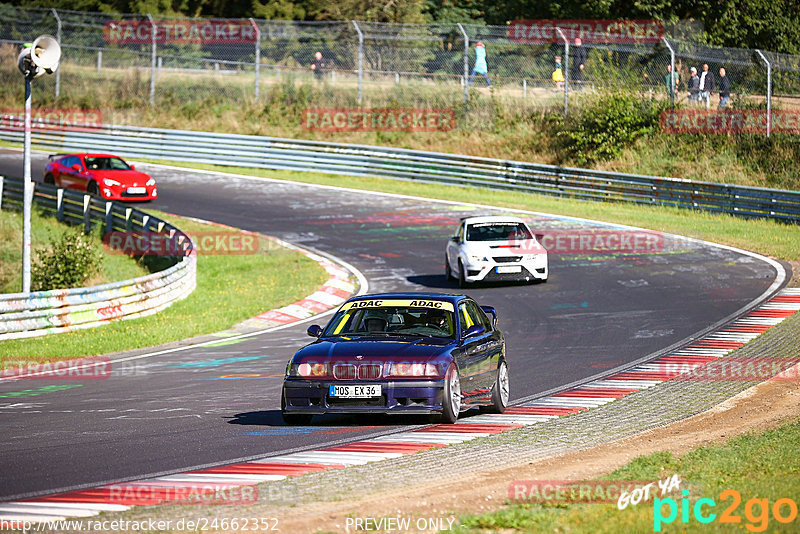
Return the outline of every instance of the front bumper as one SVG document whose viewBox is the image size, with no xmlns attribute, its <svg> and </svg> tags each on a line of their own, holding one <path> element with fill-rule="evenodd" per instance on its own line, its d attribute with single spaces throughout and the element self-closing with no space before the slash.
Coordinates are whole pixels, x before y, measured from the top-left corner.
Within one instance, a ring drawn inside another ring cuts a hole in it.
<svg viewBox="0 0 800 534">
<path fill-rule="evenodd" d="M 100 193 L 102 197 L 108 200 L 124 201 L 128 202 L 137 201 L 144 201 L 155 200 L 157 197 L 157 186 L 144 186 L 144 192 L 136 191 L 129 191 L 129 188 L 122 186 L 112 186 L 100 185 Z"/>
<path fill-rule="evenodd" d="M 465 279 L 467 282 L 496 281 L 522 281 L 547 280 L 549 272 L 547 257 L 543 256 L 530 261 L 506 262 L 497 262 L 493 261 L 481 262 L 465 266 Z M 503 272 L 503 270 L 518 269 L 518 272 Z"/>
<path fill-rule="evenodd" d="M 363 381 L 324 380 L 316 381 L 297 379 L 285 379 L 282 392 L 285 400 L 284 413 L 322 414 L 327 413 L 408 413 L 427 414 L 442 411 L 442 399 L 445 380 L 411 380 L 381 381 L 369 382 L 381 384 L 381 396 L 367 399 L 337 399 L 329 396 L 329 385 L 364 385 Z"/>
</svg>

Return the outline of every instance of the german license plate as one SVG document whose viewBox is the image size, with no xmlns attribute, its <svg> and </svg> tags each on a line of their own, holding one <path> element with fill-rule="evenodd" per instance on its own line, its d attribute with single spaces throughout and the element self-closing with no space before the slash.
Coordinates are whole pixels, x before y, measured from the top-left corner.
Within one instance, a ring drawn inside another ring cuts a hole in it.
<svg viewBox="0 0 800 534">
<path fill-rule="evenodd" d="M 521 266 L 517 265 L 518 266 L 500 266 L 496 267 L 496 271 L 498 274 L 519 273 L 521 272 Z"/>
<path fill-rule="evenodd" d="M 146 188 L 144 187 L 130 187 L 126 190 L 128 194 L 145 194 L 146 192 Z"/>
<path fill-rule="evenodd" d="M 329 397 L 350 398 L 369 398 L 381 396 L 381 385 L 329 385 Z"/>
</svg>

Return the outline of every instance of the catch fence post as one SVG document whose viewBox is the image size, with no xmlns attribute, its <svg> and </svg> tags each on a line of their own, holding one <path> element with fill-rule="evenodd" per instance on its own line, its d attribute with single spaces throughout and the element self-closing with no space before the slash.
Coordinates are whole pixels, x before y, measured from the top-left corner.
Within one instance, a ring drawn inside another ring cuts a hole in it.
<svg viewBox="0 0 800 534">
<path fill-rule="evenodd" d="M 772 73 L 771 64 L 761 50 L 755 50 L 767 66 L 767 90 L 766 99 L 767 113 L 766 136 L 769 138 L 771 134 L 771 104 L 772 82 Z"/>
<path fill-rule="evenodd" d="M 147 17 L 151 25 L 151 71 L 150 94 L 150 104 L 151 106 L 155 104 L 155 93 L 157 62 L 156 58 L 157 52 L 157 27 L 151 15 L 147 13 Z"/>
<path fill-rule="evenodd" d="M 569 82 L 569 41 L 561 28 L 557 27 L 555 29 L 564 41 L 564 56 L 563 69 L 564 81 L 563 100 L 564 116 L 568 116 L 568 104 Z"/>
<path fill-rule="evenodd" d="M 55 8 L 50 8 L 57 22 L 57 31 L 56 38 L 59 45 L 61 47 L 62 31 L 62 22 L 60 16 Z M 59 99 L 60 93 L 60 63 L 56 70 L 55 75 L 56 75 L 55 82 L 55 97 Z"/>
<path fill-rule="evenodd" d="M 256 34 L 255 55 L 255 78 L 254 95 L 257 100 L 259 96 L 259 85 L 260 63 L 261 32 L 259 27 L 253 18 L 248 19 L 255 30 Z"/>
<path fill-rule="evenodd" d="M 463 75 L 464 84 L 464 101 L 466 105 L 468 103 L 469 93 L 468 83 L 469 75 L 469 37 L 461 23 L 456 23 L 463 37 L 464 41 Z"/>
<path fill-rule="evenodd" d="M 363 71 L 363 45 L 364 41 L 363 34 L 360 28 L 355 20 L 351 20 L 352 24 L 357 32 L 359 41 L 358 54 L 358 84 L 357 101 L 360 106 L 362 102 L 362 93 Z"/>
</svg>

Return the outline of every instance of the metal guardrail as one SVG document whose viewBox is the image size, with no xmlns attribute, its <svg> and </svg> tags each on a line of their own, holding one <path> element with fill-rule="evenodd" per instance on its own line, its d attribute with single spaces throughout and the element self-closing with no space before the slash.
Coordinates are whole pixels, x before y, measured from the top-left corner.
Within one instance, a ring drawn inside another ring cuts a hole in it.
<svg viewBox="0 0 800 534">
<path fill-rule="evenodd" d="M 120 126 L 109 126 L 100 128 L 61 129 L 41 128 L 34 131 L 33 142 L 36 147 L 66 152 L 107 151 L 128 157 L 195 162 L 212 164 L 360 176 L 371 176 L 523 191 L 553 196 L 602 201 L 620 201 L 651 205 L 665 205 L 749 217 L 762 217 L 791 222 L 800 222 L 800 192 L 744 186 L 574 168 L 506 160 L 394 148 L 275 138 L 258 136 Z M 0 140 L 21 142 L 23 133 L 17 129 L 0 129 Z"/>
<path fill-rule="evenodd" d="M 35 186 L 34 202 L 43 212 L 53 214 L 63 222 L 83 225 L 87 231 L 97 224 L 102 224 L 106 232 L 116 231 L 129 232 L 132 237 L 142 236 L 146 232 L 166 235 L 173 239 L 183 254 L 167 257 L 171 265 L 164 270 L 140 277 L 98 286 L 0 295 L 0 340 L 35 337 L 42 335 L 98 326 L 111 321 L 136 318 L 152 314 L 189 295 L 196 286 L 196 260 L 191 239 L 173 225 L 139 210 L 78 192 L 39 183 Z M 23 197 L 23 181 L 0 177 L 0 209 L 21 209 Z"/>
</svg>

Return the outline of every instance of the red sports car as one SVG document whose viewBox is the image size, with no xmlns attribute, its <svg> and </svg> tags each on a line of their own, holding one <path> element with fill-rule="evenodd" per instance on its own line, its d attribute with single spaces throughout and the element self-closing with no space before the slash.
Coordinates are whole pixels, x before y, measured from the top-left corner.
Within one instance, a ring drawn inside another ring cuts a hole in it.
<svg viewBox="0 0 800 534">
<path fill-rule="evenodd" d="M 81 153 L 52 155 L 45 171 L 44 183 L 87 192 L 109 200 L 134 201 L 149 201 L 157 198 L 157 190 L 155 180 L 146 173 L 140 172 L 120 158 L 110 154 Z"/>
</svg>

